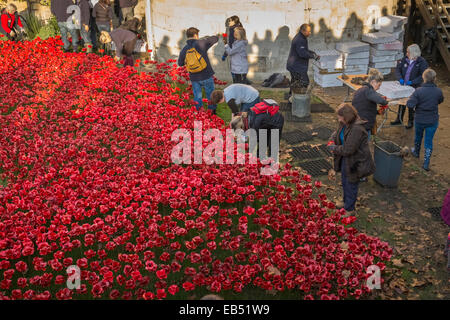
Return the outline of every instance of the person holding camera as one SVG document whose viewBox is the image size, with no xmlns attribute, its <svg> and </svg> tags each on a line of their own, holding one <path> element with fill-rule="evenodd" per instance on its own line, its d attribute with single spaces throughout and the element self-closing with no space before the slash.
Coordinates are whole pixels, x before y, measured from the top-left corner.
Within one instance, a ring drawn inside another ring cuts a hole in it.
<svg viewBox="0 0 450 320">
<path fill-rule="evenodd" d="M 307 88 L 310 82 L 307 74 L 309 65 L 309 60 L 312 59 L 318 60 L 321 58 L 314 52 L 308 49 L 308 38 L 311 34 L 311 26 L 307 24 L 302 24 L 300 28 L 300 32 L 295 36 L 292 42 L 287 62 L 287 69 L 291 75 L 291 88 L 290 92 L 291 94 L 294 87 Z"/>
<path fill-rule="evenodd" d="M 247 75 L 249 67 L 247 56 L 247 48 L 248 42 L 246 38 L 246 33 L 244 27 L 238 27 L 234 29 L 234 45 L 232 46 L 227 43 L 227 38 L 224 37 L 223 39 L 225 46 L 225 51 L 228 56 L 230 56 L 230 64 L 233 81 L 236 85 L 236 83 L 247 84 Z"/>
</svg>

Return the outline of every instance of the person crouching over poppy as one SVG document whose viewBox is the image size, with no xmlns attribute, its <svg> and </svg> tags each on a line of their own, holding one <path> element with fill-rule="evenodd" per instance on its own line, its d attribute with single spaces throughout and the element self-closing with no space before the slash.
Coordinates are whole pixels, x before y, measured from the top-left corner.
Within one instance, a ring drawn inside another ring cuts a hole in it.
<svg viewBox="0 0 450 320">
<path fill-rule="evenodd" d="M 232 84 L 227 87 L 223 90 L 214 90 L 211 94 L 211 104 L 217 105 L 217 104 L 226 102 L 229 106 L 234 116 L 240 112 L 247 112 L 258 103 L 261 101 L 260 98 L 259 91 L 249 85 L 243 84 Z"/>
<path fill-rule="evenodd" d="M 17 7 L 13 4 L 8 4 L 1 14 L 0 21 L 1 19 L 0 27 L 0 31 L 3 35 L 7 37 L 8 40 L 16 40 L 20 39 L 23 32 L 24 32 L 24 28 L 20 17 L 17 12 Z"/>
<path fill-rule="evenodd" d="M 279 110 L 279 106 L 277 102 L 271 99 L 265 99 L 251 108 L 250 108 L 248 112 L 243 112 L 238 115 L 233 117 L 230 123 L 230 127 L 234 130 L 240 129 L 243 130 L 253 129 L 256 131 L 257 145 L 257 154 L 261 159 L 265 159 L 266 157 L 265 151 L 268 150 L 268 155 L 272 158 L 271 141 L 271 134 L 273 129 L 278 129 L 279 134 L 277 143 L 279 145 L 284 124 L 284 117 Z M 263 148 L 260 152 L 260 140 L 261 136 L 260 129 L 267 129 L 267 148 Z M 251 152 L 254 150 L 248 150 Z"/>
<path fill-rule="evenodd" d="M 343 192 L 343 201 L 336 204 L 338 208 L 344 208 L 350 216 L 354 214 L 358 191 L 358 186 L 360 179 L 369 176 L 375 172 L 375 165 L 369 148 L 368 139 L 368 133 L 365 127 L 367 121 L 359 118 L 356 109 L 350 104 L 346 103 L 340 105 L 337 111 L 337 116 L 339 123 L 338 129 L 331 135 L 329 148 L 333 155 L 334 161 L 334 171 L 341 172 Z"/>
<path fill-rule="evenodd" d="M 132 54 L 137 42 L 137 37 L 135 33 L 131 31 L 119 28 L 114 30 L 109 34 L 107 31 L 102 31 L 99 39 L 102 44 L 107 44 L 113 42 L 116 48 L 116 52 L 113 60 L 118 61 L 122 58 L 124 58 L 124 67 L 129 66 L 133 66 L 134 64 L 133 58 Z"/>
</svg>

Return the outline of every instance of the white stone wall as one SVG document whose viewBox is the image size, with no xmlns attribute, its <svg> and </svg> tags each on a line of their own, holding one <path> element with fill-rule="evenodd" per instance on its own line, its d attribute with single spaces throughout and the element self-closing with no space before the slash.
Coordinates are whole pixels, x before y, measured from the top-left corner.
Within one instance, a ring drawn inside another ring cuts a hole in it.
<svg viewBox="0 0 450 320">
<path fill-rule="evenodd" d="M 313 25 L 313 34 L 309 41 L 311 49 L 329 49 L 334 48 L 335 42 L 359 39 L 363 31 L 368 31 L 372 25 L 370 17 L 371 12 L 376 16 L 393 13 L 396 0 L 231 0 L 150 0 L 154 35 L 154 43 L 158 58 L 162 60 L 176 57 L 185 43 L 184 31 L 191 26 L 197 27 L 200 31 L 200 37 L 225 32 L 225 18 L 234 15 L 238 15 L 246 30 L 249 43 L 248 53 L 250 66 L 249 77 L 260 81 L 275 72 L 286 72 L 285 66 L 291 40 L 295 35 L 302 23 L 309 23 Z M 219 77 L 225 79 L 229 78 L 229 66 L 220 60 L 224 50 L 221 42 L 210 50 L 210 56 L 214 69 Z M 140 0 L 139 6 L 144 8 L 146 0 Z"/>
</svg>

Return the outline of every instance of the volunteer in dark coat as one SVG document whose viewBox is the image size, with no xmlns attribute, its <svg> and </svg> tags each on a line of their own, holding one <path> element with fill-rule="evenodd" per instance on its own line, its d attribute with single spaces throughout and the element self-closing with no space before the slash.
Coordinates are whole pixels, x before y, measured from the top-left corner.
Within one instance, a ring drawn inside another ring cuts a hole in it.
<svg viewBox="0 0 450 320">
<path fill-rule="evenodd" d="M 330 139 L 334 143 L 329 146 L 334 158 L 334 171 L 341 172 L 343 191 L 343 202 L 337 206 L 342 207 L 350 214 L 354 212 L 358 191 L 358 187 L 360 179 L 368 176 L 375 172 L 375 165 L 368 144 L 368 134 L 365 126 L 366 121 L 359 118 L 356 110 L 351 104 L 342 104 L 337 111 L 339 126 Z"/>
<path fill-rule="evenodd" d="M 420 56 L 421 52 L 420 48 L 417 44 L 413 44 L 407 47 L 407 54 L 397 65 L 395 73 L 398 81 L 402 85 L 407 85 L 416 88 L 420 87 L 423 82 L 422 77 L 423 73 L 428 67 L 428 63 L 424 58 Z M 391 125 L 397 125 L 402 123 L 406 107 L 405 105 L 399 105 L 397 117 L 395 121 L 391 122 Z M 408 109 L 408 123 L 406 126 L 408 129 L 413 127 L 414 119 L 414 109 Z"/>
<path fill-rule="evenodd" d="M 420 154 L 420 149 L 424 133 L 425 131 L 425 135 L 424 148 L 425 146 L 423 168 L 428 171 L 433 148 L 433 138 L 438 126 L 439 118 L 438 105 L 444 101 L 442 90 L 436 86 L 435 82 L 436 76 L 436 72 L 432 69 L 426 69 L 423 75 L 424 84 L 419 88 L 417 88 L 407 102 L 407 107 L 411 109 L 415 109 L 415 137 L 414 146 L 412 149 L 412 154 L 418 158 Z"/>
<path fill-rule="evenodd" d="M 187 40 L 187 44 L 181 51 L 178 60 L 178 66 L 185 66 L 186 62 L 186 55 L 187 51 L 193 48 L 201 55 L 200 59 L 206 64 L 205 68 L 198 72 L 189 72 L 194 98 L 197 104 L 196 109 L 200 110 L 203 105 L 202 87 L 205 89 L 206 97 L 210 102 L 212 92 L 214 91 L 214 77 L 213 79 L 214 72 L 210 63 L 207 52 L 212 46 L 218 42 L 218 36 L 212 36 L 201 39 L 199 39 L 199 29 L 192 27 L 186 31 Z M 215 104 L 211 104 L 207 107 L 215 115 L 217 106 Z"/>
<path fill-rule="evenodd" d="M 57 1 L 51 1 L 51 12 L 56 18 L 60 32 L 62 41 L 64 45 L 64 51 L 68 52 L 71 44 L 68 40 L 68 33 L 70 33 L 72 40 L 72 47 L 75 52 L 78 50 L 78 35 L 77 30 L 71 19 L 69 23 L 69 19 L 74 11 L 67 13 L 67 9 L 71 6 L 75 6 L 72 0 L 59 0 Z"/>
<path fill-rule="evenodd" d="M 383 75 L 379 71 L 375 69 L 371 69 L 369 72 L 368 78 L 366 83 L 354 93 L 352 104 L 357 111 L 360 118 L 367 121 L 364 125 L 368 133 L 370 138 L 371 131 L 374 127 L 376 121 L 376 117 L 378 113 L 377 105 L 387 105 L 389 100 L 390 99 L 386 99 L 376 92 L 380 87 L 383 80 Z"/>
<path fill-rule="evenodd" d="M 308 38 L 311 34 L 311 27 L 307 24 L 303 24 L 300 28 L 300 32 L 295 36 L 292 42 L 287 62 L 287 69 L 291 75 L 291 92 L 293 87 L 307 88 L 309 84 L 309 78 L 307 73 L 310 59 L 314 59 L 318 60 L 321 58 L 314 52 L 308 49 Z"/>
</svg>

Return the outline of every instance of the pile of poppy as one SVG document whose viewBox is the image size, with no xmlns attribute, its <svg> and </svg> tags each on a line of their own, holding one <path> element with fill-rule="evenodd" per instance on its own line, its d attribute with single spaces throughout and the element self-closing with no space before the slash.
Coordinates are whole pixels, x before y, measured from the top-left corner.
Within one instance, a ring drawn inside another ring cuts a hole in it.
<svg viewBox="0 0 450 320">
<path fill-rule="evenodd" d="M 171 133 L 178 128 L 192 129 L 195 121 L 202 121 L 203 129 L 216 128 L 224 132 L 224 121 L 205 112 L 196 113 L 186 73 L 171 62 L 159 64 L 153 61 L 142 61 L 157 66 L 154 73 L 138 73 L 135 68 L 118 68 L 110 57 L 62 52 L 60 39 L 39 40 L 17 43 L 6 41 L 0 43 L 0 183 L 0 253 L 0 299 L 75 299 L 80 298 L 143 299 L 185 298 L 197 292 L 213 292 L 223 295 L 251 290 L 274 293 L 289 290 L 295 297 L 307 299 L 338 299 L 363 297 L 371 291 L 366 287 L 367 267 L 375 264 L 383 270 L 393 254 L 387 243 L 359 232 L 351 226 L 355 218 L 346 218 L 321 191 L 321 184 L 285 165 L 275 176 L 260 175 L 261 164 L 233 165 L 174 165 L 169 157 L 172 148 Z M 74 265 L 80 269 L 80 286 L 70 289 L 67 283 L 74 283 Z"/>
</svg>

